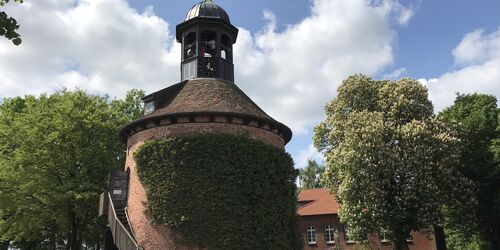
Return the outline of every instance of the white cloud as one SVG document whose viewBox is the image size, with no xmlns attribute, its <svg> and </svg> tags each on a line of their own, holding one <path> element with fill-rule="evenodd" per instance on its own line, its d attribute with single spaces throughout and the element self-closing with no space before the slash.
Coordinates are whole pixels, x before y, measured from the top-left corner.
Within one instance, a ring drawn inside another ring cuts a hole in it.
<svg viewBox="0 0 500 250">
<path fill-rule="evenodd" d="M 455 58 L 456 64 L 463 65 L 479 64 L 484 63 L 490 60 L 500 58 L 500 28 L 498 31 L 488 35 L 484 35 L 484 30 L 477 30 L 466 35 L 457 47 L 452 52 Z"/>
<path fill-rule="evenodd" d="M 1 97 L 50 92 L 62 87 L 78 87 L 96 93 L 105 93 L 115 96 L 123 96 L 127 89 L 141 88 L 149 92 L 154 91 L 179 81 L 180 46 L 176 43 L 170 25 L 156 15 L 150 6 L 142 14 L 130 7 L 125 0 L 29 0 L 20 6 L 9 4 L 7 11 L 22 24 L 20 31 L 24 42 L 20 47 L 15 47 L 5 39 L 0 39 L 0 93 Z M 405 15 L 406 8 L 393 0 L 372 1 L 364 0 L 313 0 L 311 8 L 311 14 L 299 22 L 289 26 L 282 32 L 276 31 L 277 20 L 271 11 L 264 11 L 264 17 L 269 23 L 259 32 L 253 34 L 241 27 L 235 50 L 236 83 L 270 114 L 279 120 L 291 126 L 295 133 L 304 132 L 323 117 L 323 106 L 335 96 L 337 87 L 345 77 L 353 73 L 376 74 L 393 63 L 393 45 L 396 35 L 391 23 L 395 16 Z"/>
<path fill-rule="evenodd" d="M 491 94 L 500 97 L 500 26 L 497 31 L 490 34 L 484 34 L 484 31 L 478 30 L 465 35 L 461 42 L 452 52 L 455 58 L 455 64 L 462 67 L 450 72 L 444 74 L 437 78 L 429 80 L 421 79 L 420 81 L 426 85 L 429 89 L 429 95 L 434 104 L 436 112 L 454 103 L 453 102 L 457 93 L 480 93 Z"/>
<path fill-rule="evenodd" d="M 315 147 L 311 144 L 305 149 L 300 151 L 298 154 L 295 158 L 295 167 L 298 168 L 303 168 L 307 166 L 307 162 L 309 159 L 312 160 L 316 160 L 318 163 L 325 162 L 325 159 L 323 155 L 317 151 Z"/>
<path fill-rule="evenodd" d="M 9 5 L 8 13 L 16 17 L 21 24 L 20 32 L 24 41 L 21 46 L 15 47 L 5 39 L 0 39 L 0 96 L 11 96 L 51 92 L 62 87 L 78 87 L 96 93 L 107 93 L 117 96 L 123 96 L 126 91 L 132 88 L 142 88 L 151 91 L 164 87 L 170 82 L 178 81 L 178 46 L 173 47 L 173 39 L 170 35 L 168 23 L 153 14 L 153 10 L 149 8 L 143 13 L 139 13 L 133 9 L 124 0 L 56 0 L 27 1 L 21 5 Z"/>
<path fill-rule="evenodd" d="M 121 97 L 131 88 L 140 88 L 148 92 L 155 91 L 179 81 L 180 45 L 174 40 L 172 26 L 156 15 L 152 7 L 148 7 L 141 13 L 130 7 L 126 0 L 28 0 L 22 5 L 9 4 L 6 10 L 21 23 L 22 45 L 17 48 L 5 39 L 0 39 L 0 98 L 4 97 L 51 92 L 63 87 L 85 89 L 91 92 Z M 323 119 L 323 106 L 335 96 L 338 85 L 349 75 L 354 73 L 377 74 L 393 63 L 393 46 L 396 40 L 394 25 L 407 24 L 413 15 L 415 8 L 403 6 L 396 0 L 311 0 L 310 16 L 277 32 L 278 19 L 271 11 L 263 11 L 267 25 L 254 34 L 244 28 L 240 28 L 239 38 L 235 46 L 235 63 L 236 83 L 270 115 L 291 127 L 295 133 L 303 133 Z M 317 157 L 310 145 L 299 157 L 298 164 L 302 164 L 304 157 Z M 393 72 L 394 76 L 404 73 L 404 69 Z"/>
<path fill-rule="evenodd" d="M 295 24 L 289 26 L 282 32 L 276 31 L 277 18 L 268 11 L 264 12 L 264 16 L 268 23 L 262 31 L 254 35 L 244 29 L 240 29 L 240 34 L 235 50 L 236 83 L 272 116 L 292 127 L 295 133 L 302 133 L 323 118 L 323 106 L 336 95 L 336 89 L 343 79 L 354 73 L 361 73 L 372 75 L 382 72 L 385 67 L 393 63 L 393 45 L 396 35 L 391 22 L 395 14 L 399 15 L 402 9 L 398 2 L 390 1 L 381 1 L 378 5 L 362 0 L 317 0 L 313 2 L 310 16 Z"/>
<path fill-rule="evenodd" d="M 402 8 L 402 9 L 399 16 L 398 20 L 399 24 L 403 25 L 407 25 L 411 19 L 414 15 L 415 13 L 413 9 L 411 8 Z"/>
<path fill-rule="evenodd" d="M 392 79 L 397 79 L 401 78 L 401 76 L 407 72 L 406 68 L 401 68 L 387 74 L 383 74 L 382 79 L 389 79 L 394 80 Z"/>
</svg>

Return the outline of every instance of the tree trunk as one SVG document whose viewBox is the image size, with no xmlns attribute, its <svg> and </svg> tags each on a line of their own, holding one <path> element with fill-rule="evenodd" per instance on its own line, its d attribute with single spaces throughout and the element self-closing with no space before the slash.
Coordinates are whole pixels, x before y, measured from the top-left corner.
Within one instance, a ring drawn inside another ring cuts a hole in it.
<svg viewBox="0 0 500 250">
<path fill-rule="evenodd" d="M 490 234 L 492 239 L 491 243 L 493 244 L 493 249 L 500 249 L 500 229 L 495 225 L 494 224 L 491 228 L 491 232 L 492 231 Z"/>
<path fill-rule="evenodd" d="M 81 249 L 81 245 L 78 238 L 78 228 L 79 222 L 78 224 L 78 219 L 73 211 L 70 212 L 71 230 L 68 241 L 69 239 L 70 250 L 79 250 Z"/>
<path fill-rule="evenodd" d="M 395 250 L 409 250 L 409 247 L 407 243 L 407 239 L 405 238 L 401 239 L 395 239 L 394 244 Z"/>
<path fill-rule="evenodd" d="M 446 241 L 446 237 L 444 231 L 445 230 L 441 227 L 436 225 L 434 225 L 435 236 L 436 246 L 437 250 L 447 250 Z"/>
<path fill-rule="evenodd" d="M 0 242 L 0 250 L 8 250 L 9 246 L 9 242 Z"/>
</svg>

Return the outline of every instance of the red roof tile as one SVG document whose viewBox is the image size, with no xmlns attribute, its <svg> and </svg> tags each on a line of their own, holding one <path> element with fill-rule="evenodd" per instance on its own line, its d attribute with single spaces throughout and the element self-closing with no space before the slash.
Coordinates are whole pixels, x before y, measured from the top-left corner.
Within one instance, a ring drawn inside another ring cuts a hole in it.
<svg viewBox="0 0 500 250">
<path fill-rule="evenodd" d="M 334 195 L 330 193 L 328 189 L 324 188 L 318 189 L 305 189 L 301 191 L 298 197 L 299 203 L 306 203 L 298 208 L 297 213 L 301 216 L 315 215 L 338 214 L 339 206 Z"/>
</svg>

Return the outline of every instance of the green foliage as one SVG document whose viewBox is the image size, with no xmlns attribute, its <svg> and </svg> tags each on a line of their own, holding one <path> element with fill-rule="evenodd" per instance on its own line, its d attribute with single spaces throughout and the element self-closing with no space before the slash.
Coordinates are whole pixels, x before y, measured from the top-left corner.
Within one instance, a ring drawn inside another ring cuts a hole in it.
<svg viewBox="0 0 500 250">
<path fill-rule="evenodd" d="M 320 188 L 324 187 L 324 186 L 321 180 L 323 179 L 323 174 L 325 170 L 325 166 L 318 164 L 316 161 L 308 159 L 308 164 L 305 168 L 301 169 L 300 170 L 299 175 L 299 179 L 300 187 L 303 188 L 307 189 Z"/>
<path fill-rule="evenodd" d="M 10 40 L 16 45 L 20 45 L 22 43 L 22 39 L 21 39 L 19 34 L 15 31 L 19 28 L 19 26 L 14 18 L 10 17 L 3 11 L 1 11 L 0 14 L 0 36 L 4 36 L 6 38 Z M 0 7 L 3 6 L 9 2 L 9 0 L 0 0 Z M 15 0 L 15 2 L 21 3 L 24 1 L 22 0 Z"/>
<path fill-rule="evenodd" d="M 218 134 L 181 137 L 158 141 L 151 141 L 142 146 L 135 155 L 139 176 L 147 191 L 148 202 L 147 209 L 155 223 L 167 225 L 182 237 L 183 243 L 211 249 L 274 249 L 302 249 L 301 237 L 296 226 L 296 210 L 295 182 L 298 173 L 293 167 L 293 162 L 290 156 L 282 150 L 245 137 Z"/>
<path fill-rule="evenodd" d="M 145 95 L 145 93 L 143 90 L 133 89 L 128 91 L 126 96 L 124 100 L 113 100 L 111 103 L 112 108 L 118 111 L 123 114 L 128 118 L 126 122 L 130 122 L 139 118 L 143 115 L 144 109 L 142 99 Z"/>
<path fill-rule="evenodd" d="M 96 214 L 99 195 L 106 187 L 106 176 L 111 169 L 123 167 L 123 153 L 125 146 L 118 139 L 117 135 L 120 127 L 129 120 L 128 115 L 115 107 L 107 97 L 91 96 L 82 91 L 71 92 L 64 90 L 51 95 L 18 97 L 4 100 L 0 107 L 0 241 L 16 241 L 18 245 L 28 244 L 30 249 L 56 249 L 63 248 L 79 249 L 84 244 L 90 249 L 101 242 L 103 224 L 99 222 Z M 126 102 L 116 100 L 112 103 Z"/>
<path fill-rule="evenodd" d="M 381 228 L 387 229 L 395 244 L 397 249 L 407 249 L 406 242 L 411 230 L 425 230 L 436 224 L 444 223 L 444 218 L 450 210 L 458 212 L 458 207 L 465 209 L 474 205 L 473 186 L 460 172 L 460 143 L 457 133 L 432 116 L 433 108 L 427 96 L 427 89 L 415 80 L 409 79 L 402 79 L 398 81 L 378 81 L 362 75 L 355 75 L 346 79 L 338 90 L 338 95 L 325 109 L 327 118 L 314 129 L 314 144 L 327 157 L 327 167 L 324 180 L 336 195 L 341 205 L 340 214 L 341 221 L 349 226 L 354 239 L 362 240 L 368 234 L 375 233 Z M 473 213 L 457 215 L 464 221 L 473 221 Z"/>
<path fill-rule="evenodd" d="M 499 122 L 500 111 L 497 107 L 497 99 L 493 96 L 481 94 L 470 94 L 466 95 L 458 95 L 454 104 L 440 113 L 440 117 L 452 126 L 457 126 L 460 130 L 460 137 L 463 142 L 461 160 L 465 165 L 462 172 L 477 185 L 478 205 L 476 211 L 479 216 L 479 228 L 474 230 L 475 236 L 471 242 L 464 236 L 462 231 L 455 229 L 456 224 L 450 224 L 447 230 L 447 242 L 450 249 L 500 249 L 500 160 L 494 156 L 498 153 L 498 142 L 500 137 Z M 463 223 L 461 220 L 455 223 Z"/>
</svg>

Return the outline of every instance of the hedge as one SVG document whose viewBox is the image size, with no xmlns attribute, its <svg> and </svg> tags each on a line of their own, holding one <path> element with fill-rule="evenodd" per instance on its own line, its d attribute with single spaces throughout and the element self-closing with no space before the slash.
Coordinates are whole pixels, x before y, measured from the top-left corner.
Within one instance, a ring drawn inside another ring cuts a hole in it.
<svg viewBox="0 0 500 250">
<path fill-rule="evenodd" d="M 219 134 L 208 134 L 146 142 L 136 153 L 135 157 L 139 177 L 146 189 L 148 201 L 147 210 L 154 223 L 166 225 L 175 232 L 182 243 L 198 247 L 213 249 L 302 249 L 302 240 L 296 224 L 296 191 L 295 180 L 298 172 L 293 168 L 293 161 L 290 156 L 282 150 L 247 137 Z"/>
</svg>

